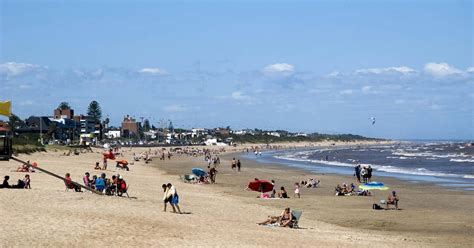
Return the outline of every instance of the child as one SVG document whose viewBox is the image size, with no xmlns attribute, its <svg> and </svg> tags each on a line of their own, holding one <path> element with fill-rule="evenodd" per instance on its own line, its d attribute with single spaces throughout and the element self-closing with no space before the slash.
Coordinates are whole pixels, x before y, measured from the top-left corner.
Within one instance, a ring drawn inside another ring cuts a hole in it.
<svg viewBox="0 0 474 248">
<path fill-rule="evenodd" d="M 294 194 L 296 198 L 296 195 L 299 199 L 300 197 L 300 187 L 299 183 L 295 183 L 295 189 Z"/>
</svg>

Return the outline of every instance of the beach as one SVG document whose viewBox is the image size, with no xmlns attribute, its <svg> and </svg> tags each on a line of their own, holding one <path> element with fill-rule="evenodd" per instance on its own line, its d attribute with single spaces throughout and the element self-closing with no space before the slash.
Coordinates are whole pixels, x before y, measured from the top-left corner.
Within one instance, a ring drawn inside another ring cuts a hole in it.
<svg viewBox="0 0 474 248">
<path fill-rule="evenodd" d="M 189 174 L 192 167 L 207 168 L 203 156 L 193 156 L 174 154 L 170 160 L 162 161 L 155 157 L 149 164 L 139 161 L 130 166 L 130 171 L 117 170 L 110 161 L 106 176 L 119 173 L 128 182 L 130 198 L 97 195 L 89 192 L 80 193 L 65 191 L 64 182 L 43 173 L 30 173 L 32 190 L 0 189 L 0 247 L 55 246 L 83 247 L 93 245 L 115 245 L 121 247 L 151 247 L 165 246 L 180 247 L 203 246 L 230 247 L 242 246 L 249 247 L 472 247 L 474 240 L 473 193 L 452 190 L 425 183 L 411 183 L 390 178 L 383 178 L 384 182 L 400 194 L 400 211 L 372 210 L 372 202 L 387 198 L 388 191 L 376 191 L 374 197 L 334 196 L 334 187 L 338 184 L 355 182 L 352 177 L 329 174 L 317 174 L 273 164 L 258 163 L 252 160 L 242 159 L 242 170 L 239 174 L 231 169 L 230 160 L 234 157 L 239 158 L 243 147 L 238 147 L 221 154 L 221 163 L 218 169 L 216 184 L 192 184 L 181 182 L 178 175 Z M 19 155 L 20 159 L 37 162 L 40 167 L 61 175 L 70 173 L 74 181 L 82 183 L 82 177 L 86 171 L 96 175 L 104 172 L 93 170 L 94 164 L 102 160 L 101 149 L 94 149 L 94 153 L 82 153 L 78 156 L 63 156 L 63 151 Z M 247 183 L 255 178 L 275 180 L 277 186 L 285 186 L 291 199 L 259 199 L 259 193 L 245 190 Z M 268 215 L 279 215 L 285 207 L 303 210 L 299 229 L 260 226 L 255 223 L 266 220 Z M 163 192 L 160 185 L 169 182 L 176 186 L 180 199 L 181 210 L 187 213 L 181 215 L 163 211 Z M 322 182 L 320 188 L 301 190 L 301 198 L 297 199 L 293 196 L 293 183 L 315 177 Z M 27 173 L 10 172 L 21 164 L 11 161 L 0 163 L 0 175 L 10 175 L 12 184 Z M 124 148 L 124 158 L 131 160 L 132 154 L 144 152 L 149 148 Z M 286 148 L 293 146 L 286 144 Z"/>
</svg>

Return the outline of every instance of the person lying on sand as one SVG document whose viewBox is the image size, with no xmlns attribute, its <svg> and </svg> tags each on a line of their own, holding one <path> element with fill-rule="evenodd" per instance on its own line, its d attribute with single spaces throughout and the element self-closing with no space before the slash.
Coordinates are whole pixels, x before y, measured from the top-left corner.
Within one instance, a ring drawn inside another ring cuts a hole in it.
<svg viewBox="0 0 474 248">
<path fill-rule="evenodd" d="M 256 224 L 260 225 L 274 225 L 279 222 L 280 216 L 268 216 L 267 220 L 264 221 Z"/>
</svg>

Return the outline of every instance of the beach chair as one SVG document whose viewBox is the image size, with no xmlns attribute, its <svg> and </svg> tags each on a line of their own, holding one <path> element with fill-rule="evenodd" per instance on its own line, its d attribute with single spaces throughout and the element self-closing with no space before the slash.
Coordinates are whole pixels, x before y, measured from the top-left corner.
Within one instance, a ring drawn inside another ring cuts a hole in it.
<svg viewBox="0 0 474 248">
<path fill-rule="evenodd" d="M 294 219 L 293 222 L 293 228 L 299 228 L 299 220 L 302 214 L 302 210 L 292 210 L 291 213 Z"/>
<path fill-rule="evenodd" d="M 196 177 L 193 175 L 180 175 L 180 178 L 183 182 L 188 183 L 192 183 L 196 182 Z"/>
<path fill-rule="evenodd" d="M 118 190 L 115 191 L 117 192 L 116 195 L 117 196 L 123 196 L 124 194 L 128 197 L 126 198 L 130 198 L 128 193 L 129 185 L 127 182 L 125 191 L 121 192 L 121 194 L 119 195 Z"/>
</svg>

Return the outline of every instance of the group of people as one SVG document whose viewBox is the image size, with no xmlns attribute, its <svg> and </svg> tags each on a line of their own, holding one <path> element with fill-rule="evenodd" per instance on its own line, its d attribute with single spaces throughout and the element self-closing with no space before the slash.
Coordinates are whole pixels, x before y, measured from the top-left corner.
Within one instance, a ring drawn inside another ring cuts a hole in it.
<svg viewBox="0 0 474 248">
<path fill-rule="evenodd" d="M 371 166 L 362 166 L 359 164 L 358 164 L 354 167 L 355 171 L 354 176 L 356 177 L 358 182 L 361 183 L 361 182 L 366 183 L 370 182 L 372 177 L 372 172 L 373 170 Z M 361 180 L 362 178 L 362 182 Z"/>
<path fill-rule="evenodd" d="M 10 185 L 9 182 L 10 177 L 8 175 L 4 176 L 4 179 L 1 185 L 0 184 L 0 188 L 4 188 L 19 189 L 31 189 L 31 182 L 30 177 L 27 173 L 24 178 L 25 179 L 18 179 L 17 184 L 13 185 Z"/>
<path fill-rule="evenodd" d="M 356 190 L 356 187 L 354 183 L 352 183 L 349 185 L 343 182 L 342 187 L 339 183 L 335 188 L 335 195 L 338 196 L 370 196 L 371 194 L 371 192 L 367 190 L 361 190 L 363 189 Z"/>
<path fill-rule="evenodd" d="M 37 167 L 37 163 L 35 162 L 32 163 L 31 166 L 29 166 L 30 162 L 31 161 L 27 161 L 27 163 L 23 164 L 20 166 L 14 171 L 11 172 L 27 172 L 34 173 L 35 171 L 35 167 Z"/>
<path fill-rule="evenodd" d="M 231 168 L 234 172 L 236 169 L 239 173 L 241 170 L 241 164 L 240 160 L 235 160 L 237 159 L 233 158 L 231 164 Z"/>
<path fill-rule="evenodd" d="M 316 179 L 311 178 L 308 180 L 302 180 L 301 183 L 302 188 L 303 186 L 307 188 L 317 188 L 319 186 L 320 182 L 320 180 L 316 180 Z"/>
<path fill-rule="evenodd" d="M 85 186 L 89 188 L 106 194 L 107 195 L 113 195 L 122 196 L 122 194 L 126 193 L 127 189 L 127 184 L 121 175 L 114 175 L 110 178 L 107 178 L 105 173 L 102 173 L 99 177 L 95 175 L 90 179 L 90 173 L 86 172 L 83 177 L 83 182 Z M 66 173 L 65 177 L 65 181 L 66 189 L 73 189 L 77 192 L 82 192 L 81 187 L 79 184 L 73 182 L 71 178 L 70 173 Z"/>
</svg>

